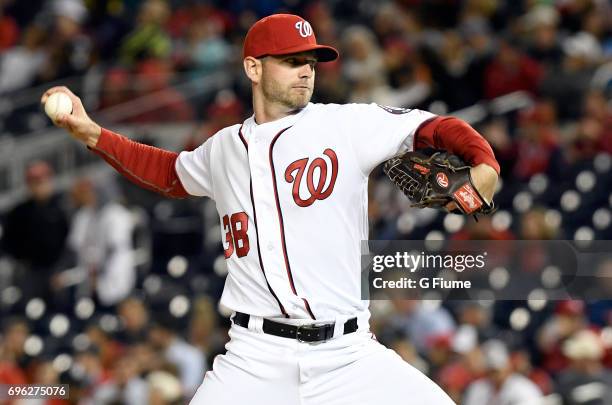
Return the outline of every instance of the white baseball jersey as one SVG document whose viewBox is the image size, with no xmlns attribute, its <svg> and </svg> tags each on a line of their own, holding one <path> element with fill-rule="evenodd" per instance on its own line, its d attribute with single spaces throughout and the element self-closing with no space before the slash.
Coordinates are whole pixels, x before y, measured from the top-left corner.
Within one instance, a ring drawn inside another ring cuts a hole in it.
<svg viewBox="0 0 612 405">
<path fill-rule="evenodd" d="M 298 113 L 275 121 L 257 125 L 253 116 L 239 124 L 221 130 L 192 152 L 182 152 L 176 162 L 177 173 L 186 191 L 193 196 L 208 196 L 214 200 L 219 214 L 228 272 L 221 303 L 229 309 L 263 317 L 327 320 L 367 313 L 369 303 L 361 299 L 360 241 L 368 239 L 368 175 L 376 166 L 401 151 L 412 150 L 415 132 L 421 124 L 436 116 L 425 111 L 396 109 L 372 104 L 311 104 Z"/>
</svg>

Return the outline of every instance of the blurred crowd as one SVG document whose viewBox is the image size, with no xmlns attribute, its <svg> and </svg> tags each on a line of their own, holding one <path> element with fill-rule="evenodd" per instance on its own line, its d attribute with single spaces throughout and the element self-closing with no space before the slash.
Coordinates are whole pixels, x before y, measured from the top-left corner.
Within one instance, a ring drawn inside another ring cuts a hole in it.
<svg viewBox="0 0 612 405">
<path fill-rule="evenodd" d="M 0 94 L 7 117 L 1 124 L 0 132 L 16 136 L 37 129 L 39 106 L 10 106 L 11 100 L 37 86 L 69 80 L 77 94 L 86 93 L 89 111 L 102 112 L 148 98 L 154 105 L 122 116 L 113 122 L 132 125 L 168 122 L 198 122 L 198 129 L 184 147 L 193 148 L 224 126 L 236 123 L 251 114 L 249 86 L 241 70 L 240 46 L 247 28 L 262 15 L 285 11 L 302 14 L 313 26 L 319 42 L 338 46 L 342 57 L 336 62 L 318 65 L 314 102 L 373 102 L 400 107 L 420 108 L 443 114 L 481 106 L 485 112 L 472 122 L 491 144 L 502 167 L 497 214 L 477 221 L 432 210 L 414 210 L 377 169 L 371 176 L 369 213 L 372 239 L 610 240 L 612 236 L 612 101 L 612 6 L 607 0 L 470 0 L 322 1 L 0 0 Z M 57 191 L 53 167 L 46 161 L 29 163 L 24 177 L 28 198 L 2 215 L 0 270 L 0 383 L 68 383 L 71 388 L 70 400 L 49 400 L 47 404 L 180 404 L 191 396 L 227 340 L 228 314 L 217 305 L 226 272 L 214 204 L 200 200 L 168 201 L 116 179 L 79 178 L 66 193 Z M 612 301 L 443 301 L 399 301 L 375 302 L 371 327 L 378 339 L 441 385 L 457 402 L 469 405 L 521 403 L 555 393 L 563 404 L 612 404 Z M 212 95 L 191 90 L 219 72 L 232 75 L 226 87 Z M 531 102 L 518 109 L 501 107 L 500 96 L 525 94 Z M 602 263 L 601 274 L 612 276 L 612 260 Z"/>
</svg>

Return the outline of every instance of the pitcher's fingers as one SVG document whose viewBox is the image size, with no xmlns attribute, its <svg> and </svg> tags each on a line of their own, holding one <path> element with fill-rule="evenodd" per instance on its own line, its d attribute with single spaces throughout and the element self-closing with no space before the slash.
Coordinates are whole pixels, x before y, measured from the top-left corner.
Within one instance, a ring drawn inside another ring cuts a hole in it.
<svg viewBox="0 0 612 405">
<path fill-rule="evenodd" d="M 69 129 L 67 122 L 65 118 L 63 118 L 63 115 L 59 115 L 54 119 L 52 119 L 53 124 L 57 126 L 65 129 Z"/>
<path fill-rule="evenodd" d="M 41 97 L 41 101 L 40 99 L 41 104 L 44 104 L 50 95 L 58 91 L 59 91 L 60 86 L 56 86 L 46 90 Z"/>
<path fill-rule="evenodd" d="M 59 125 L 65 128 L 68 128 L 77 126 L 79 122 L 79 118 L 74 116 L 75 115 L 67 114 L 61 114 L 56 117 L 56 118 L 55 122 Z"/>
<path fill-rule="evenodd" d="M 44 92 L 41 98 L 41 103 L 44 104 L 50 95 L 57 92 L 62 92 L 71 93 L 70 91 L 67 87 L 63 86 L 53 86 L 55 87 L 50 88 Z"/>
<path fill-rule="evenodd" d="M 73 109 L 79 108 L 81 104 L 80 100 L 68 87 L 64 86 L 54 86 L 46 91 L 41 98 L 41 103 L 44 104 L 50 95 L 57 92 L 63 92 L 67 94 L 70 98 L 73 104 Z"/>
</svg>

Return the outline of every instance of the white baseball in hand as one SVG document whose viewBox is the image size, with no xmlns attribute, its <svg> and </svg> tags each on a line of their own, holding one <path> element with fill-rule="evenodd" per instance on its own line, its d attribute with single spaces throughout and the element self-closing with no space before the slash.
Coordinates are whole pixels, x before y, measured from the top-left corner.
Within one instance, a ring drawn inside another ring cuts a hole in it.
<svg viewBox="0 0 612 405">
<path fill-rule="evenodd" d="M 60 114 L 71 114 L 73 109 L 72 102 L 70 98 L 66 93 L 62 92 L 57 92 L 50 95 L 47 99 L 44 106 L 45 112 L 54 122 Z"/>
</svg>

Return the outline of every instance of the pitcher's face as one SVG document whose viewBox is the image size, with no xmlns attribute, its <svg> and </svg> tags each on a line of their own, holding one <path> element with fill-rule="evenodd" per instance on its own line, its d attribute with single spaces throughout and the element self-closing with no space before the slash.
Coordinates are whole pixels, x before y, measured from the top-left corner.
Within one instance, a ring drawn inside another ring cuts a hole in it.
<svg viewBox="0 0 612 405">
<path fill-rule="evenodd" d="M 313 51 L 279 56 L 268 56 L 263 59 L 262 63 L 263 67 L 261 79 L 262 92 L 267 102 L 280 104 L 292 110 L 304 108 L 309 102 L 312 96 L 314 86 L 316 57 Z"/>
</svg>

